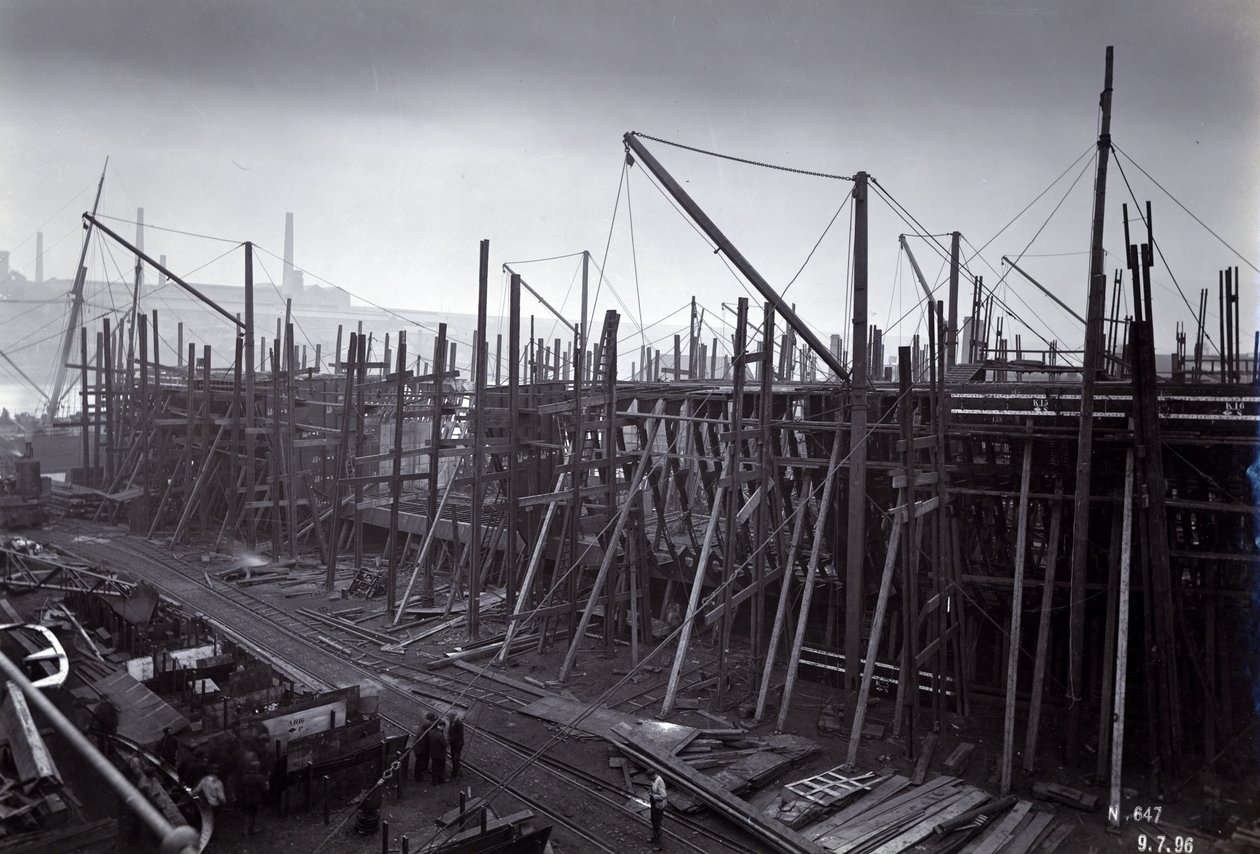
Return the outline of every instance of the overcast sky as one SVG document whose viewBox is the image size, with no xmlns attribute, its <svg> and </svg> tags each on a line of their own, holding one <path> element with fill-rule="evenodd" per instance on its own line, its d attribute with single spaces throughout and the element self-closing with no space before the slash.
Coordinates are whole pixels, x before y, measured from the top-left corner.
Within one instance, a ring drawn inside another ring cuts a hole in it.
<svg viewBox="0 0 1260 854">
<path fill-rule="evenodd" d="M 13 266 L 33 278 L 36 229 L 45 231 L 46 276 L 70 277 L 78 253 L 79 222 L 107 154 L 110 160 L 101 211 L 128 219 L 143 205 L 148 223 L 256 243 L 280 254 L 285 211 L 296 212 L 298 265 L 367 299 L 393 306 L 475 311 L 478 239 L 491 240 L 491 313 L 501 307 L 500 263 L 591 250 L 629 312 L 622 327 L 659 319 L 694 295 L 713 313 L 746 291 L 639 168 L 630 169 L 610 232 L 623 168 L 622 133 L 634 130 L 747 158 L 846 175 L 865 169 L 930 232 L 960 231 L 972 247 L 988 246 L 970 268 L 991 284 L 1001 276 L 1000 257 L 1028 251 L 1020 265 L 1084 313 L 1093 167 L 1106 44 L 1116 45 L 1113 139 L 1133 161 L 1118 158 L 1140 202 L 1154 201 L 1156 236 L 1172 270 L 1156 270 L 1160 351 L 1172 350 L 1172 325 L 1191 316 L 1173 289 L 1174 276 L 1196 306 L 1198 288 L 1210 285 L 1215 317 L 1217 269 L 1237 263 L 1244 273 L 1244 341 L 1251 338 L 1260 227 L 1255 139 L 1260 128 L 1260 8 L 1253 2 L 724 2 L 225 2 L 0 0 L 0 247 L 13 249 Z M 773 285 L 786 288 L 850 190 L 847 182 L 768 171 L 647 143 Z M 885 202 L 871 199 L 872 322 L 912 333 L 918 296 L 896 238 L 908 228 Z M 787 295 L 824 332 L 843 331 L 849 256 L 847 207 Z M 1037 331 L 1077 346 L 1080 328 L 1022 281 L 1007 278 L 1003 294 Z M 166 254 L 177 273 L 197 269 L 228 247 L 221 243 L 150 232 L 148 249 Z M 564 301 L 578 263 L 568 259 L 519 268 L 555 304 Z M 1129 195 L 1113 164 L 1106 229 L 1113 264 L 1123 256 L 1120 205 Z M 1245 257 L 1241 262 L 1142 175 L 1136 162 Z M 240 281 L 240 254 L 196 271 L 198 281 Z M 943 275 L 940 258 L 921 240 L 911 244 L 932 283 Z M 988 241 L 1067 169 L 1065 177 L 997 239 Z M 619 307 L 606 286 L 595 311 Z M 263 255 L 266 273 L 278 279 L 280 263 Z"/>
</svg>

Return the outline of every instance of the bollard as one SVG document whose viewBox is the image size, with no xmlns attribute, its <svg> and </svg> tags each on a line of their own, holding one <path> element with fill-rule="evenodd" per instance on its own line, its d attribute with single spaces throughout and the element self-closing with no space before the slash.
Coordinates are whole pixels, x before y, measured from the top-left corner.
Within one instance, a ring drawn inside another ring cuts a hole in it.
<svg viewBox="0 0 1260 854">
<path fill-rule="evenodd" d="M 324 825 L 327 826 L 330 822 L 330 808 L 328 788 L 329 786 L 329 777 L 325 774 L 322 778 L 321 790 L 321 794 L 323 802 L 323 817 Z"/>
<path fill-rule="evenodd" d="M 461 790 L 459 800 L 459 829 L 462 830 L 465 828 L 465 814 L 467 802 L 467 794 Z"/>
<path fill-rule="evenodd" d="M 480 819 L 480 825 L 481 833 L 484 834 L 487 832 L 488 820 L 488 807 L 484 806 L 481 808 Z"/>
<path fill-rule="evenodd" d="M 390 827 L 388 821 L 382 821 L 381 825 L 382 831 L 382 844 L 381 848 L 382 854 L 389 854 L 390 844 Z"/>
<path fill-rule="evenodd" d="M 403 835 L 400 840 L 401 846 L 401 854 L 409 854 L 409 836 Z"/>
<path fill-rule="evenodd" d="M 399 770 L 395 773 L 396 787 L 396 800 L 401 800 L 403 793 L 403 781 L 406 775 L 403 765 L 403 756 L 401 752 L 397 752 L 396 756 L 399 763 Z"/>
</svg>

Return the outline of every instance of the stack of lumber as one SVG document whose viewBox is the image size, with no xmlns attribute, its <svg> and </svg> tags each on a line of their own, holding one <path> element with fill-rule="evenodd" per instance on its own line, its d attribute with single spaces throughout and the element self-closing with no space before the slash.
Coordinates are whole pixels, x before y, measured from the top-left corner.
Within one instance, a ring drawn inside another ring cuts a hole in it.
<svg viewBox="0 0 1260 854">
<path fill-rule="evenodd" d="M 759 840 L 764 850 L 797 854 L 821 854 L 825 849 L 802 836 L 785 824 L 763 814 L 746 801 L 733 794 L 715 779 L 693 768 L 679 756 L 682 746 L 675 751 L 663 746 L 642 728 L 618 723 L 612 732 L 626 758 L 665 777 L 670 782 L 669 803 L 673 808 L 678 794 L 684 794 L 728 819 Z"/>
<path fill-rule="evenodd" d="M 1235 829 L 1228 842 L 1242 850 L 1260 850 L 1260 819 L 1247 824 L 1240 823 Z"/>
<path fill-rule="evenodd" d="M 77 485 L 54 481 L 49 502 L 50 510 L 58 516 L 77 518 L 90 518 L 95 515 L 102 501 L 102 495 L 99 491 Z"/>
<path fill-rule="evenodd" d="M 941 853 L 963 851 L 979 854 L 1028 854 L 1054 851 L 1071 830 L 1067 825 L 1056 826 L 1053 813 L 1035 811 L 1031 802 L 1011 798 L 994 801 L 989 794 L 950 776 L 940 776 L 916 788 L 907 777 L 893 774 L 878 779 L 861 797 L 853 798 L 844 792 L 855 779 L 849 776 L 838 793 L 848 805 L 830 817 L 803 827 L 802 836 L 836 854 L 895 854 L 907 851 Z"/>
</svg>

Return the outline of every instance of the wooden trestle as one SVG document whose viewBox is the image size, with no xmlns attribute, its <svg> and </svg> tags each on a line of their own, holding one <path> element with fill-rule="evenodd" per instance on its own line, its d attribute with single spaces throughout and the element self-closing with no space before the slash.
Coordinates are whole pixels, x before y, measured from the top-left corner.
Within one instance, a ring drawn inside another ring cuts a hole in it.
<svg viewBox="0 0 1260 854">
<path fill-rule="evenodd" d="M 858 391 L 792 356 L 790 334 L 775 339 L 772 311 L 733 337 L 733 357 L 719 361 L 695 334 L 675 348 L 671 381 L 620 381 L 617 314 L 609 312 L 586 354 L 520 339 L 519 278 L 514 276 L 505 382 L 494 384 L 456 372 L 444 326 L 431 342 L 397 339 L 396 360 L 374 356 L 365 337 L 352 332 L 330 371 L 305 365 L 285 323 L 249 366 L 243 339 L 229 369 L 189 343 L 186 365 L 160 364 L 146 344 L 159 319 L 140 314 L 128 333 L 104 323 L 90 359 L 87 333 L 80 338 L 85 461 L 73 478 L 107 494 L 100 517 L 129 520 L 135 532 L 223 550 L 241 543 L 278 557 L 318 554 L 331 585 L 337 565 L 381 569 L 372 588 L 397 622 L 410 604 L 433 605 L 437 578 L 450 585 L 447 602 L 506 587 L 508 649 L 527 628 L 565 651 L 558 679 L 624 641 L 636 659 L 655 653 L 673 672 L 660 712 L 672 710 L 685 655 L 700 631 L 716 638 L 722 701 L 783 725 L 801 679 L 842 687 L 854 758 L 873 689 L 896 689 L 893 727 L 907 742 L 984 701 L 1005 709 L 1001 781 L 1007 788 L 1018 743 L 1026 771 L 1045 760 L 1047 711 L 1076 706 L 1083 738 L 1097 734 L 1097 770 L 1109 768 L 1117 650 L 1130 648 L 1124 721 L 1167 787 L 1225 750 L 1247 721 L 1249 663 L 1234 640 L 1249 618 L 1258 557 L 1249 482 L 1260 406 L 1252 370 L 1239 358 L 1217 371 L 1201 357 L 1174 357 L 1174 378 L 1156 381 L 1149 321 L 1137 320 L 1126 351 L 1105 356 L 1118 368 L 1095 383 L 1088 539 L 1082 587 L 1069 571 L 1081 390 L 1079 373 L 1060 365 L 993 360 L 975 343 L 947 367 L 949 342 L 939 308 L 928 347 L 902 352 L 899 384 L 872 348 L 869 384 Z M 677 641 L 657 648 L 652 628 L 671 601 L 685 614 Z M 1136 449 L 1132 537 L 1125 526 L 1126 453 Z M 847 555 L 858 554 L 869 582 L 848 590 Z M 851 460 L 861 448 L 865 483 L 854 486 Z M 853 406 L 860 396 L 865 430 L 854 433 Z M 857 661 L 843 651 L 853 633 L 862 640 Z M 1118 625 L 1122 584 L 1134 603 Z M 1073 667 L 1083 674 L 1079 692 L 1068 691 Z M 479 630 L 470 606 L 467 632 Z"/>
</svg>

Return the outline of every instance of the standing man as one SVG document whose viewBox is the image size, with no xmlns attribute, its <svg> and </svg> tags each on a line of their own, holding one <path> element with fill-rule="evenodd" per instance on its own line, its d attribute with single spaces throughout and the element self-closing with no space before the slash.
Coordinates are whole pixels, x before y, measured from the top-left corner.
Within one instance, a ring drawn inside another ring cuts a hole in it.
<svg viewBox="0 0 1260 854">
<path fill-rule="evenodd" d="M 119 724 L 119 710 L 109 697 L 103 697 L 91 710 L 93 721 L 92 728 L 97 734 L 98 746 L 102 752 L 108 754 L 112 738 L 117 732 Z"/>
<path fill-rule="evenodd" d="M 448 734 L 452 773 L 452 777 L 460 776 L 461 755 L 464 744 L 465 730 L 464 720 L 453 710 L 448 713 Z"/>
<path fill-rule="evenodd" d="M 650 788 L 649 799 L 652 829 L 651 841 L 659 846 L 661 842 L 661 829 L 664 813 L 667 803 L 667 795 L 665 783 L 659 772 L 654 774 L 652 783 Z"/>
<path fill-rule="evenodd" d="M 267 793 L 268 786 L 267 779 L 263 774 L 259 762 L 252 762 L 238 784 L 238 799 L 246 814 L 248 822 L 247 833 L 252 836 L 258 832 L 256 824 L 259 811 Z"/>
<path fill-rule="evenodd" d="M 429 763 L 429 744 L 428 740 L 429 732 L 437 719 L 435 712 L 426 713 L 424 726 L 417 735 L 413 751 L 414 769 L 414 781 L 423 782 Z"/>
<path fill-rule="evenodd" d="M 434 722 L 428 733 L 428 749 L 433 783 L 437 785 L 446 782 L 446 761 L 448 742 L 443 722 L 439 719 Z"/>
<path fill-rule="evenodd" d="M 157 746 L 157 754 L 167 765 L 175 767 L 178 759 L 178 743 L 168 726 L 163 729 L 163 735 Z"/>
</svg>

